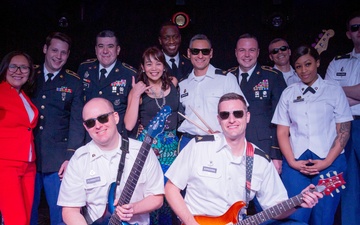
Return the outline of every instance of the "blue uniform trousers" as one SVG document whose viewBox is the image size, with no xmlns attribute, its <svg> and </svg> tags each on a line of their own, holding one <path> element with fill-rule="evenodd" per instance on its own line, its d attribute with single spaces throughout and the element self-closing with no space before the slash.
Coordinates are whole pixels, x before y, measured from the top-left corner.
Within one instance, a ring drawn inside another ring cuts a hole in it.
<svg viewBox="0 0 360 225">
<path fill-rule="evenodd" d="M 58 206 L 57 201 L 61 182 L 57 172 L 53 173 L 41 173 L 37 172 L 36 176 L 35 185 L 34 201 L 33 204 L 31 216 L 31 221 L 30 225 L 38 225 L 38 210 L 40 203 L 41 190 L 44 188 L 44 190 L 50 213 L 50 219 L 51 225 L 59 225 L 62 221 L 62 207 Z"/>
<path fill-rule="evenodd" d="M 305 175 L 294 169 L 290 167 L 285 158 L 284 158 L 283 162 L 282 177 L 283 182 L 288 192 L 289 198 L 294 196 L 300 193 L 305 188 L 310 184 L 317 185 L 321 174 L 326 178 L 326 173 L 336 171 L 337 173 L 344 172 L 346 168 L 346 162 L 344 154 L 340 154 L 334 162 L 329 167 L 322 171 L 317 175 L 309 176 Z M 311 209 L 303 208 L 296 210 L 289 218 L 307 223 L 312 225 L 316 225 L 333 224 L 335 215 L 340 199 L 340 194 L 333 191 L 333 196 L 324 196 L 324 198 L 320 199 L 317 205 Z M 315 154 L 311 150 L 306 150 L 299 158 L 298 160 L 315 159 L 321 159 Z M 334 175 L 330 173 L 331 176 Z"/>
</svg>

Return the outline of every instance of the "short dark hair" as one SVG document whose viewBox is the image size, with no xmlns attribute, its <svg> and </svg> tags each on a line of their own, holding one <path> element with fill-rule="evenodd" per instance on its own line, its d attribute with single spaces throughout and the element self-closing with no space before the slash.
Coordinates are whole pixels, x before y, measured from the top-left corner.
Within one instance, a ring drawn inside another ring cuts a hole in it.
<svg viewBox="0 0 360 225">
<path fill-rule="evenodd" d="M 191 38 L 191 39 L 189 43 L 189 48 L 191 48 L 192 43 L 197 40 L 204 40 L 208 42 L 210 46 L 211 49 L 212 47 L 212 45 L 210 40 L 206 35 L 202 34 L 197 34 L 195 35 Z"/>
<path fill-rule="evenodd" d="M 51 44 L 51 40 L 54 39 L 58 39 L 62 41 L 67 43 L 69 47 L 68 50 L 70 50 L 72 43 L 72 41 L 70 37 L 64 33 L 58 32 L 53 32 L 46 37 L 46 41 L 45 43 L 47 47 L 48 48 Z"/>
<path fill-rule="evenodd" d="M 319 54 L 316 49 L 310 46 L 305 44 L 300 46 L 293 52 L 292 57 L 292 62 L 295 63 L 300 57 L 308 54 L 314 58 L 316 60 L 314 61 L 320 60 L 320 58 Z"/>
<path fill-rule="evenodd" d="M 180 30 L 179 28 L 176 24 L 171 21 L 167 21 L 163 23 L 162 23 L 160 27 L 158 36 L 161 37 L 161 33 L 164 27 L 168 26 L 172 26 L 176 28 L 179 34 L 182 35 L 180 34 Z"/>
<path fill-rule="evenodd" d="M 27 59 L 30 69 L 28 80 L 21 88 L 29 96 L 32 92 L 34 87 L 35 79 L 34 67 L 32 58 L 27 53 L 20 51 L 12 51 L 5 55 L 0 64 L 0 83 L 6 81 L 6 74 L 10 63 L 13 57 L 20 55 L 24 56 Z"/>
<path fill-rule="evenodd" d="M 225 94 L 219 99 L 218 106 L 218 112 L 219 114 L 219 109 L 220 103 L 225 102 L 223 101 L 236 100 L 240 100 L 246 107 L 247 105 L 244 97 L 236 93 L 232 92 L 230 93 Z"/>
<path fill-rule="evenodd" d="M 355 18 L 360 17 L 360 10 L 358 11 L 352 12 L 348 17 L 346 21 L 346 27 L 348 31 L 350 28 L 350 21 Z"/>
<path fill-rule="evenodd" d="M 118 39 L 115 32 L 111 30 L 104 30 L 100 32 L 99 32 L 96 37 L 96 45 L 97 43 L 97 38 L 98 38 L 111 37 L 109 38 L 115 37 L 115 41 L 118 46 L 119 44 Z"/>
<path fill-rule="evenodd" d="M 170 86 L 171 80 L 166 67 L 166 62 L 164 54 L 158 47 L 154 46 L 153 46 L 146 49 L 143 54 L 142 57 L 141 65 L 145 66 L 145 61 L 150 59 L 151 56 L 161 63 L 162 63 L 164 67 L 164 71 L 161 77 L 162 85 L 161 87 L 164 91 Z M 146 85 L 150 85 L 148 78 L 146 74 L 142 69 L 140 65 L 140 67 L 138 71 L 138 81 L 143 81 Z"/>
</svg>

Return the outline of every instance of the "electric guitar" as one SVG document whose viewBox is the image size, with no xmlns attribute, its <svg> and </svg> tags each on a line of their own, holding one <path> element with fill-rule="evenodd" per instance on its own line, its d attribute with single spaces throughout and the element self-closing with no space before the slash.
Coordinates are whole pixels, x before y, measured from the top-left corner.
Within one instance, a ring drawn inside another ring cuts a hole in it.
<svg viewBox="0 0 360 225">
<path fill-rule="evenodd" d="M 171 111 L 171 107 L 167 105 L 162 108 L 152 120 L 149 124 L 147 132 L 143 142 L 133 166 L 123 189 L 117 205 L 121 206 L 129 203 L 136 186 L 145 162 L 152 145 L 154 139 L 158 134 L 162 133 L 165 127 L 166 118 L 170 115 Z M 114 194 L 116 189 L 116 182 L 114 182 L 109 186 L 108 204 L 107 209 L 103 216 L 91 224 L 94 225 L 129 225 L 129 223 L 122 221 L 116 213 L 115 210 L 116 206 L 113 205 L 115 198 Z"/>
<path fill-rule="evenodd" d="M 303 202 L 301 193 L 291 198 L 254 215 L 248 217 L 242 220 L 237 219 L 243 217 L 240 214 L 240 210 L 247 204 L 239 200 L 230 207 L 226 213 L 221 216 L 216 217 L 206 216 L 194 216 L 197 222 L 202 225 L 209 225 L 207 224 L 216 225 L 258 225 L 276 217 L 289 210 L 298 206 Z M 323 193 L 325 195 L 333 195 L 330 193 L 336 189 L 339 193 L 338 187 L 342 186 L 343 190 L 345 182 L 342 176 L 342 173 L 338 174 L 334 173 L 335 175 L 331 177 L 324 179 L 320 179 L 316 187 L 315 186 L 315 191 Z M 330 174 L 327 175 L 330 176 Z"/>
<path fill-rule="evenodd" d="M 331 29 L 327 30 L 323 30 L 321 31 L 325 33 L 320 35 L 320 39 L 317 42 L 315 46 L 313 46 L 317 51 L 319 55 L 324 51 L 327 49 L 328 45 L 329 39 L 334 36 L 335 33 L 334 30 Z"/>
</svg>

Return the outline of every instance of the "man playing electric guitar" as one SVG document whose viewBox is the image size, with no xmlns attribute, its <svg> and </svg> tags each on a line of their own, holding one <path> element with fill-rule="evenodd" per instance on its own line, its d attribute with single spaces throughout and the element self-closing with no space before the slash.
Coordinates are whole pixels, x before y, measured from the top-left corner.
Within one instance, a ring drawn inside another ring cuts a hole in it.
<svg viewBox="0 0 360 225">
<path fill-rule="evenodd" d="M 94 98 L 85 104 L 83 111 L 84 126 L 91 137 L 92 141 L 77 150 L 74 154 L 69 163 L 61 185 L 58 201 L 58 205 L 63 207 L 62 213 L 64 222 L 68 225 L 86 225 L 88 220 L 80 213 L 83 206 L 86 206 L 87 214 L 91 221 L 95 221 L 102 217 L 107 210 L 108 190 L 110 184 L 116 180 L 120 158 L 123 153 L 120 149 L 123 137 L 118 132 L 116 124 L 120 121 L 118 113 L 114 111 L 113 105 L 108 100 L 101 98 Z M 162 207 L 164 190 L 163 183 L 163 174 L 159 163 L 152 149 L 148 154 L 134 190 L 129 204 L 117 206 L 115 211 L 120 220 L 131 224 L 148 225 L 150 221 L 149 218 L 149 212 Z M 125 164 L 119 186 L 117 186 L 116 197 L 120 195 L 128 178 L 138 153 L 141 146 L 141 142 L 129 138 L 129 151 L 126 155 L 125 160 Z"/>
<path fill-rule="evenodd" d="M 229 93 L 220 98 L 218 106 L 218 120 L 221 126 L 223 133 L 198 137 L 191 140 L 178 156 L 165 174 L 168 179 L 165 188 L 165 196 L 171 207 L 184 224 L 188 225 L 203 224 L 209 224 L 208 221 L 202 222 L 193 215 L 221 216 L 235 203 L 240 200 L 248 202 L 256 196 L 262 208 L 266 209 L 288 199 L 287 193 L 274 166 L 268 156 L 254 145 L 246 141 L 245 136 L 246 126 L 250 119 L 250 114 L 247 109 L 244 97 L 234 93 Z M 310 184 L 303 192 L 301 207 L 312 208 L 323 195 L 319 192 L 307 190 L 316 186 Z M 275 219 L 284 219 L 294 211 L 294 207 L 279 215 Z M 284 224 L 304 224 L 296 221 L 280 222 Z M 186 187 L 186 194 L 184 200 L 179 192 Z M 268 224 L 278 224 L 280 221 L 273 220 Z M 235 224 L 230 218 L 225 224 Z M 217 224 L 214 219 L 210 224 Z"/>
</svg>

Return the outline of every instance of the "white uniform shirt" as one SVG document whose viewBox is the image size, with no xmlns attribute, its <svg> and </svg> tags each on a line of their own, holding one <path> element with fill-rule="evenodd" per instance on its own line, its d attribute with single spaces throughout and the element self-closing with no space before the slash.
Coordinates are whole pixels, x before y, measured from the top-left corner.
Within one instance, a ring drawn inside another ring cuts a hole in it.
<svg viewBox="0 0 360 225">
<path fill-rule="evenodd" d="M 108 196 L 108 189 L 111 183 L 116 181 L 117 172 L 121 155 L 120 142 L 116 155 L 109 160 L 105 156 L 102 150 L 97 147 L 93 141 L 76 150 L 70 161 L 66 170 L 61 186 L 58 199 L 58 206 L 81 207 L 86 205 L 90 216 L 93 221 L 99 218 L 104 214 Z M 164 179 L 162 169 L 152 149 L 150 151 L 140 176 L 136 187 L 130 202 L 136 202 L 150 195 L 164 194 Z M 126 156 L 124 170 L 122 175 L 120 187 L 117 187 L 116 197 L 118 200 L 131 170 L 140 148 L 141 142 L 129 138 L 129 152 Z M 129 223 L 137 223 L 141 225 L 146 225 L 150 223 L 149 218 L 149 214 L 133 215 Z"/>
<path fill-rule="evenodd" d="M 316 90 L 315 94 L 308 92 L 303 96 L 303 92 L 308 86 L 301 82 L 296 83 L 291 85 L 284 90 L 275 111 L 272 121 L 272 123 L 290 127 L 290 142 L 294 156 L 297 159 L 308 149 L 322 158 L 326 157 L 336 137 L 336 123 L 341 123 L 353 120 L 351 113 L 344 91 L 339 85 L 332 81 L 324 80 L 318 75 L 318 78 L 312 86 Z"/>
<path fill-rule="evenodd" d="M 214 131 L 220 131 L 221 129 L 217 119 L 217 113 L 218 103 L 221 96 L 227 93 L 234 92 L 243 96 L 244 96 L 238 84 L 234 75 L 230 73 L 225 74 L 215 74 L 216 68 L 210 64 L 208 69 L 206 75 L 200 77 L 196 77 L 193 70 L 188 77 L 179 83 L 180 93 L 180 102 L 185 109 L 185 115 L 191 120 L 203 127 L 206 128 L 201 121 L 190 108 L 190 106 L 199 114 Z M 206 133 L 185 119 L 178 129 L 178 131 L 195 135 L 205 135 Z"/>
<path fill-rule="evenodd" d="M 337 81 L 340 85 L 341 86 L 351 86 L 356 85 L 360 83 L 360 54 L 356 54 L 354 48 L 353 51 L 349 54 L 350 58 L 334 59 L 332 60 L 327 69 L 327 74 L 326 72 L 325 80 L 333 80 Z M 356 104 L 358 105 L 351 106 L 352 115 L 360 115 L 360 104 Z"/>
<path fill-rule="evenodd" d="M 301 80 L 291 65 L 290 67 L 290 71 L 286 72 L 283 72 L 281 71 L 283 75 L 285 81 L 287 85 L 288 86 L 294 83 L 298 82 L 302 81 Z M 275 64 L 274 67 L 274 68 L 280 70 Z"/>
<path fill-rule="evenodd" d="M 214 134 L 215 141 L 204 141 L 196 142 L 195 138 L 190 141 L 183 149 L 165 174 L 171 181 L 174 185 L 181 189 L 186 188 L 185 202 L 188 208 L 193 215 L 207 215 L 218 216 L 224 214 L 236 201 L 246 201 L 246 190 L 245 186 L 246 180 L 246 152 L 240 157 L 233 156 L 223 134 Z M 251 183 L 251 199 L 256 195 L 261 205 L 264 209 L 268 208 L 280 202 L 288 199 L 286 190 L 275 169 L 274 165 L 262 156 L 255 154 L 253 171 Z M 253 145 L 254 149 L 257 146 Z"/>
</svg>

